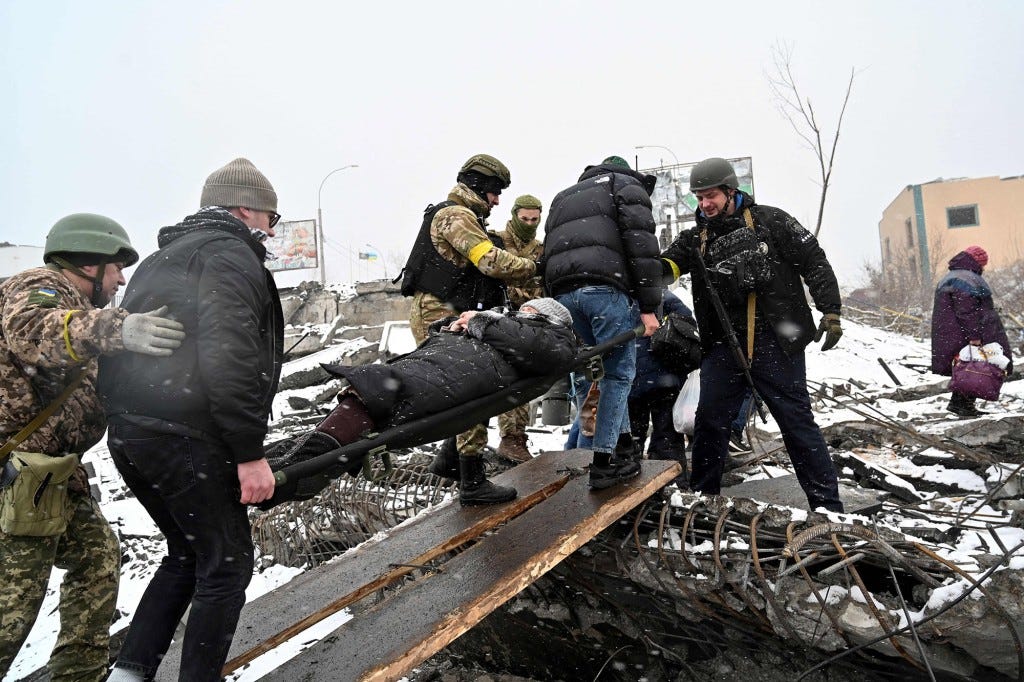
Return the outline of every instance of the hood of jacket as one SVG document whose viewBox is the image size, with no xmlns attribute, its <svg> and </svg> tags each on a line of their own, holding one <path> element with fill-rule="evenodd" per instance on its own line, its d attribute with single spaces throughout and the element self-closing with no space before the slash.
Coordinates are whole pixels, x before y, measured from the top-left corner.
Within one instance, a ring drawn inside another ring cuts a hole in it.
<svg viewBox="0 0 1024 682">
<path fill-rule="evenodd" d="M 611 173 L 630 176 L 639 181 L 648 195 L 652 194 L 655 188 L 657 181 L 657 176 L 644 174 L 634 170 L 613 164 L 598 164 L 585 167 L 584 171 L 579 177 L 578 182 L 604 174 Z"/>
<path fill-rule="evenodd" d="M 967 270 L 980 275 L 983 269 L 971 255 L 964 251 L 957 254 L 949 261 L 948 266 L 950 271 L 957 270 Z"/>
</svg>

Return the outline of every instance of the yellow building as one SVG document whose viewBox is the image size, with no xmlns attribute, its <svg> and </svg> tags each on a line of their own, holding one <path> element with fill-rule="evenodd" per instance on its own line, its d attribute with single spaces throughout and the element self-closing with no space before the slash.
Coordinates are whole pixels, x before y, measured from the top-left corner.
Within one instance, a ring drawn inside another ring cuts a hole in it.
<svg viewBox="0 0 1024 682">
<path fill-rule="evenodd" d="M 988 270 L 1005 267 L 1024 258 L 1024 176 L 1001 178 L 994 176 L 981 178 L 941 179 L 918 185 L 908 185 L 884 210 L 879 225 L 879 234 L 883 272 L 888 273 L 898 270 L 916 273 L 917 279 L 922 285 L 931 285 L 946 272 L 946 264 L 953 255 L 973 244 L 983 247 L 989 254 Z"/>
</svg>

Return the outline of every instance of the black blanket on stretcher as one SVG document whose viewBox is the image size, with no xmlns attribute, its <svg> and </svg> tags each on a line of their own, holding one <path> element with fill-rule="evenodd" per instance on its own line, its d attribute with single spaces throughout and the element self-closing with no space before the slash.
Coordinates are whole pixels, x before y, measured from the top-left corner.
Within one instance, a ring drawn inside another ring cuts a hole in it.
<svg viewBox="0 0 1024 682">
<path fill-rule="evenodd" d="M 571 364 L 558 373 L 522 379 L 505 388 L 435 414 L 388 428 L 378 433 L 370 433 L 364 438 L 340 447 L 318 452 L 316 443 L 307 443 L 305 439 L 316 438 L 316 432 L 310 432 L 296 439 L 287 439 L 268 446 L 267 457 L 276 478 L 276 489 L 273 497 L 258 506 L 266 510 L 287 501 L 309 499 L 325 487 L 330 480 L 346 473 L 356 475 L 363 467 L 368 455 L 440 441 L 458 434 L 497 415 L 544 395 L 553 384 L 570 372 L 580 370 L 618 345 L 634 340 L 643 330 L 642 326 L 599 345 L 582 349 Z"/>
</svg>

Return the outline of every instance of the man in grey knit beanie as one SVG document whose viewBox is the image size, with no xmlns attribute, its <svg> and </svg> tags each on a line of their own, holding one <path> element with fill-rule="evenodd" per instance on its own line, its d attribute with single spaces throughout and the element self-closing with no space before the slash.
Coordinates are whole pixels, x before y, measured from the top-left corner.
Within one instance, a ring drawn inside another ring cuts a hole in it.
<svg viewBox="0 0 1024 682">
<path fill-rule="evenodd" d="M 219 680 L 253 571 L 253 547 L 246 505 L 262 502 L 275 494 L 275 479 L 262 449 L 283 355 L 283 316 L 273 275 L 264 265 L 267 255 L 263 240 L 275 234 L 278 200 L 272 184 L 248 159 L 238 158 L 211 173 L 203 185 L 199 211 L 158 232 L 159 250 L 139 264 L 122 304 L 130 312 L 162 306 L 190 332 L 177 354 L 163 362 L 110 362 L 99 375 L 108 418 L 110 455 L 123 479 L 166 537 L 168 551 L 141 599 L 109 679 L 116 682 L 153 679 L 186 607 L 192 605 L 182 644 L 180 679 L 203 682 Z"/>
<path fill-rule="evenodd" d="M 217 206 L 228 208 L 241 207 L 261 211 L 276 213 L 278 200 L 276 193 L 270 182 L 248 159 L 238 158 L 210 174 L 203 187 L 200 203 L 200 207 Z"/>
</svg>

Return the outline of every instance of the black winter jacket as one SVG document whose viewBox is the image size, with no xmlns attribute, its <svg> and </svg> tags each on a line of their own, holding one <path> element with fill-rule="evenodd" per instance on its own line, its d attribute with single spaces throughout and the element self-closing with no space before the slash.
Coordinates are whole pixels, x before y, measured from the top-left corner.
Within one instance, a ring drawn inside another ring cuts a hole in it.
<svg viewBox="0 0 1024 682">
<path fill-rule="evenodd" d="M 416 350 L 385 363 L 356 367 L 324 366 L 330 373 L 346 378 L 360 396 L 377 428 L 386 428 L 431 415 L 497 391 L 510 385 L 518 379 L 567 371 L 578 349 L 571 327 L 549 321 L 543 316 L 520 313 L 503 314 L 485 310 L 473 317 L 466 333 L 456 333 L 442 330 L 453 318 L 433 323 L 429 336 Z"/>
<path fill-rule="evenodd" d="M 661 300 L 661 266 L 658 260 L 658 246 L 650 196 L 657 178 L 614 165 L 587 166 L 578 183 L 559 193 L 553 200 L 545 226 L 544 257 L 544 283 L 550 295 L 557 296 L 585 286 L 610 285 L 622 290 L 638 301 L 642 313 L 654 312 Z"/>
<path fill-rule="evenodd" d="M 786 212 L 774 207 L 756 204 L 751 196 L 738 191 L 739 206 L 733 215 L 708 219 L 698 212 L 696 226 L 681 233 L 662 255 L 667 262 L 664 269 L 667 284 L 685 272 L 691 274 L 695 314 L 700 332 L 702 347 L 705 352 L 715 343 L 725 341 L 726 336 L 709 298 L 706 281 L 700 276 L 693 252 L 700 247 L 702 230 L 706 228 L 708 233 L 708 248 L 717 239 L 737 229 L 748 229 L 743 216 L 743 208 L 750 208 L 757 238 L 768 246 L 768 258 L 774 275 L 766 292 L 756 296 L 757 324 L 769 323 L 784 351 L 790 355 L 802 351 L 813 338 L 816 328 L 806 297 L 801 279 L 806 283 L 817 308 L 822 313 L 840 313 L 841 302 L 837 278 L 815 237 Z M 727 306 L 727 313 L 740 341 L 741 347 L 745 347 L 747 317 L 746 304 Z"/>
<path fill-rule="evenodd" d="M 283 320 L 279 296 L 271 273 L 263 266 L 266 249 L 249 234 L 249 228 L 223 209 L 205 209 L 176 225 L 159 230 L 159 250 L 140 263 L 127 289 L 122 306 L 132 312 L 146 312 L 167 304 L 171 316 L 184 324 L 186 337 L 181 347 L 167 358 L 128 353 L 103 357 L 100 373 L 100 391 L 110 423 L 128 423 L 161 432 L 187 435 L 224 444 L 233 453 L 236 463 L 262 458 L 267 422 L 282 366 Z"/>
</svg>

